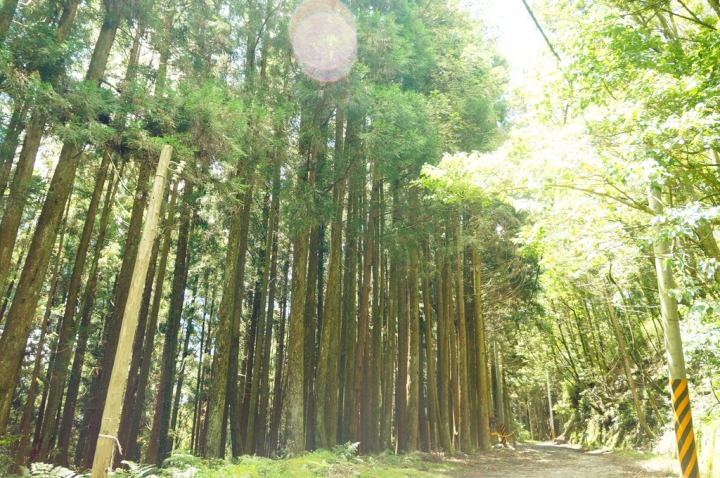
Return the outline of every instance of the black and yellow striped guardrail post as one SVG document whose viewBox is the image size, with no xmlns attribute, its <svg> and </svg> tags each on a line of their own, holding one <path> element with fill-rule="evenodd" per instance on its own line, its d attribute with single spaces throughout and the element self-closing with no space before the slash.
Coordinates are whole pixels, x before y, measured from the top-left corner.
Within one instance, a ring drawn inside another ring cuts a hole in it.
<svg viewBox="0 0 720 478">
<path fill-rule="evenodd" d="M 678 457 L 681 467 L 681 476 L 684 478 L 699 478 L 699 465 L 697 459 L 697 453 L 693 428 L 692 417 L 688 385 L 687 379 L 671 379 L 670 381 L 674 414 L 674 420 L 677 446 L 678 450 Z"/>
</svg>

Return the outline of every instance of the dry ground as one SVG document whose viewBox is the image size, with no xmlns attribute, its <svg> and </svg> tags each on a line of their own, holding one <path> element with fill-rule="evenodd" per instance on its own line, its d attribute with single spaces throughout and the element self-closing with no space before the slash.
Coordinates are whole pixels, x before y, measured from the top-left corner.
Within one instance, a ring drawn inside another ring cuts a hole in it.
<svg viewBox="0 0 720 478">
<path fill-rule="evenodd" d="M 542 444 L 518 444 L 515 451 L 503 449 L 468 456 L 467 467 L 454 472 L 453 476 L 493 478 L 596 478 L 613 477 L 654 478 L 677 477 L 675 461 L 654 456 L 621 452 L 584 451 L 570 445 L 557 445 L 550 443 Z"/>
</svg>

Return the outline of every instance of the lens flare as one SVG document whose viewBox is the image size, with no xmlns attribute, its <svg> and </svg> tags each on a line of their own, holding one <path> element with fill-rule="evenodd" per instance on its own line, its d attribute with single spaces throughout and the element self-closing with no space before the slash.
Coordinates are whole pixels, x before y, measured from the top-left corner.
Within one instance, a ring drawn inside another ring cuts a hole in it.
<svg viewBox="0 0 720 478">
<path fill-rule="evenodd" d="M 354 64 L 357 53 L 357 27 L 353 16 L 346 6 L 337 0 L 306 0 L 300 4 L 294 13 L 289 26 L 291 43 L 295 57 L 303 70 L 307 75 L 321 82 L 334 82 L 344 77 L 350 70 Z"/>
</svg>

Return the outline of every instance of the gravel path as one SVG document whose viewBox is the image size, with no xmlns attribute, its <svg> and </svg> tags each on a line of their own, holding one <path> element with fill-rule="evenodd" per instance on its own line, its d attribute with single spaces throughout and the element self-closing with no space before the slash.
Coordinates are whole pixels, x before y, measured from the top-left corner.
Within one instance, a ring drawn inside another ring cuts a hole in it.
<svg viewBox="0 0 720 478">
<path fill-rule="evenodd" d="M 455 476 L 493 478 L 594 478 L 615 477 L 654 478 L 677 477 L 674 461 L 667 459 L 640 455 L 632 456 L 616 453 L 605 453 L 599 450 L 587 452 L 570 445 L 556 445 L 551 443 L 526 445 L 518 443 L 517 450 L 501 449 L 469 456 L 467 470 L 455 474 Z"/>
</svg>

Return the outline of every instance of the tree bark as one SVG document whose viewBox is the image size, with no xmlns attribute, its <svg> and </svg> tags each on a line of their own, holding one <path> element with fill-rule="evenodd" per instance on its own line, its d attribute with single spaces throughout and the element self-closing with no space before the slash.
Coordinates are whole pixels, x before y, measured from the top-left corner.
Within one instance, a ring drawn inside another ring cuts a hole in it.
<svg viewBox="0 0 720 478">
<path fill-rule="evenodd" d="M 187 277 L 187 260 L 190 230 L 193 187 L 193 182 L 186 182 L 184 186 L 177 244 L 170 301 L 167 319 L 161 366 L 161 373 L 159 381 L 153 424 L 146 459 L 147 463 L 160 464 L 169 456 L 171 451 L 171 442 L 168 436 L 170 426 L 172 406 L 172 387 L 175 380 L 177 348 L 184 302 Z"/>
<path fill-rule="evenodd" d="M 87 212 L 85 221 L 78 246 L 75 262 L 68 286 L 67 299 L 59 333 L 56 356 L 49 385 L 48 408 L 54 410 L 59 406 L 68 374 L 68 369 L 77 330 L 76 324 L 74 320 L 77 309 L 82 277 L 85 270 L 85 265 L 95 221 L 111 158 L 111 153 L 107 148 L 95 179 L 95 185 Z M 38 461 L 47 461 L 54 428 L 50 421 L 46 421 L 42 429 L 40 449 L 38 455 Z"/>
<path fill-rule="evenodd" d="M 372 211 L 368 211 L 367 229 L 364 236 L 364 250 L 362 284 L 359 305 L 357 342 L 353 364 L 353 374 L 351 395 L 349 404 L 350 410 L 350 438 L 358 441 L 361 437 L 361 423 L 370 417 L 361 417 L 361 404 L 363 384 L 363 375 L 366 364 L 366 348 L 368 332 L 369 305 L 373 256 L 373 236 L 375 223 Z"/>
<path fill-rule="evenodd" d="M 44 344 L 49 325 L 52 309 L 53 302 L 59 280 L 59 272 L 63 257 L 63 247 L 69 209 L 70 201 L 68 201 L 68 207 L 65 213 L 65 217 L 59 240 L 58 248 L 55 258 L 55 263 L 50 282 L 51 286 L 48 295 L 43 322 L 40 328 L 41 332 L 38 342 L 35 354 L 35 361 L 24 412 L 21 420 L 20 435 L 21 439 L 18 445 L 18 451 L 16 463 L 18 467 L 25 466 L 25 455 L 29 434 L 30 425 L 37 387 L 37 383 L 44 350 Z M 47 410 L 52 410 L 57 409 L 57 405 L 54 409 L 46 405 Z M 48 383 L 46 380 L 44 388 L 49 389 Z M 45 422 L 51 422 L 55 422 L 47 419 Z"/>
<path fill-rule="evenodd" d="M 275 371 L 273 391 L 273 408 L 269 439 L 268 440 L 268 451 L 271 456 L 275 456 L 278 444 L 278 439 L 282 407 L 282 376 L 283 366 L 285 358 L 284 353 L 285 344 L 284 339 L 285 335 L 286 315 L 288 288 L 289 261 L 286 261 L 283 267 L 283 294 L 279 325 L 276 336 L 276 350 Z"/>
<path fill-rule="evenodd" d="M 409 297 L 408 306 L 409 357 L 407 395 L 407 414 L 405 436 L 405 450 L 409 452 L 417 450 L 419 427 L 418 419 L 419 401 L 419 363 L 420 341 L 419 306 L 418 252 L 416 243 L 410 246 L 408 269 L 408 291 Z M 419 210 L 419 192 L 417 187 L 411 187 L 409 193 L 409 204 L 411 210 Z"/>
<path fill-rule="evenodd" d="M 52 246 L 55 241 L 65 205 L 70 195 L 81 153 L 81 145 L 65 143 L 63 147 L 41 211 L 28 253 L 28 258 L 23 269 L 0 343 L 0 435 L 5 433 L 12 398 L 22 358 L 22 354 L 31 328 L 33 316 L 50 258 Z M 104 74 L 108 58 L 119 23 L 119 4 L 108 4 L 109 8 L 106 13 L 85 77 L 85 81 L 94 84 L 98 83 Z"/>
<path fill-rule="evenodd" d="M 145 209 L 146 191 L 151 172 L 149 163 L 141 162 L 138 177 L 138 186 L 136 192 L 127 233 L 122 265 L 117 279 L 112 312 L 108 319 L 106 337 L 103 347 L 99 373 L 93 379 L 98 383 L 92 386 L 95 391 L 90 398 L 91 402 L 89 409 L 86 413 L 91 413 L 88 431 L 88 438 L 83 455 L 82 465 L 88 468 L 92 467 L 93 458 L 95 454 L 96 436 L 100 433 L 102 414 L 104 407 L 111 376 L 111 372 L 115 358 L 125 305 L 129 296 L 132 273 L 138 252 L 139 243 L 141 238 L 143 213 Z"/>
<path fill-rule="evenodd" d="M 142 413 L 145 405 L 145 398 L 154 348 L 157 326 L 162 298 L 172 233 L 174 225 L 174 216 L 178 190 L 179 178 L 175 180 L 167 210 L 164 227 L 163 242 L 160 256 L 151 307 L 145 335 L 139 374 L 137 384 L 137 392 L 131 414 L 121 416 L 120 432 L 127 428 L 127 444 L 121 442 L 127 460 L 136 460 L 137 452 L 137 441 L 141 420 Z"/>
<path fill-rule="evenodd" d="M 168 166 L 172 152 L 172 147 L 165 145 L 162 150 L 149 201 L 148 212 L 138 250 L 136 262 L 133 266 L 129 292 L 122 320 L 117 347 L 107 394 L 108 399 L 105 404 L 102 416 L 102 425 L 98 436 L 92 470 L 92 478 L 104 478 L 112 465 L 112 458 L 115 448 L 116 436 L 121 412 L 123 392 L 127 382 L 129 364 L 144 282 L 146 275 L 160 211 Z M 94 435 L 90 434 L 90 440 L 94 440 Z"/>
<path fill-rule="evenodd" d="M 92 266 L 89 273 L 88 278 L 80 308 L 80 316 L 77 333 L 77 339 L 72 368 L 67 388 L 66 397 L 56 445 L 59 451 L 55 462 L 62 466 L 68 466 L 69 448 L 82 372 L 89 333 L 90 317 L 99 278 L 99 263 L 118 185 L 122 177 L 123 165 L 114 182 L 112 173 L 106 193 L 95 246 Z"/>
<path fill-rule="evenodd" d="M 489 402 L 488 398 L 489 384 L 486 347 L 484 318 L 482 296 L 482 280 L 480 255 L 477 246 L 473 245 L 472 250 L 473 280 L 473 286 L 474 292 L 473 299 L 474 325 L 476 340 L 477 361 L 476 365 L 478 389 L 479 417 L 476 418 L 479 422 L 479 448 L 482 450 L 488 450 L 490 446 L 489 413 Z"/>
<path fill-rule="evenodd" d="M 461 243 L 461 229 L 459 223 L 456 225 L 455 244 L 455 252 L 456 256 L 455 261 L 455 278 L 457 302 L 458 344 L 459 379 L 460 393 L 460 448 L 464 451 L 469 453 L 473 451 L 469 421 L 471 416 L 469 394 L 470 388 L 469 384 L 467 351 L 468 347 L 466 324 L 464 285 L 464 275 L 462 272 L 462 267 L 463 263 Z"/>
</svg>

